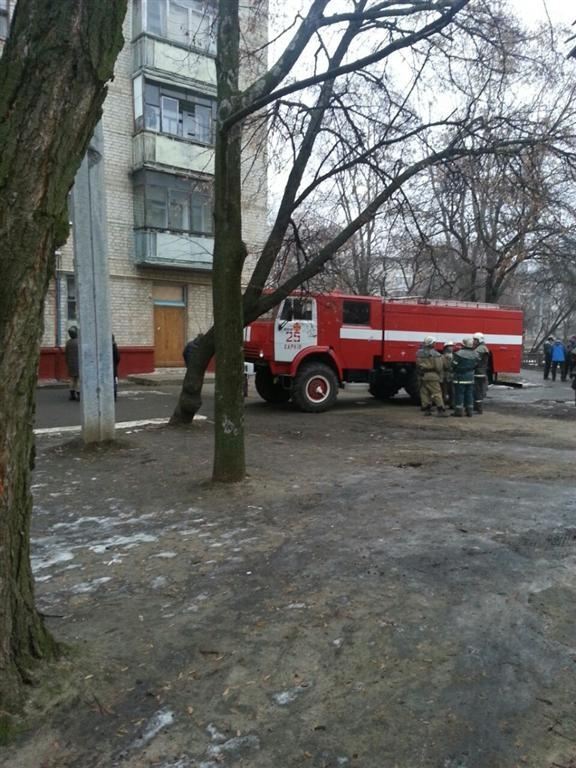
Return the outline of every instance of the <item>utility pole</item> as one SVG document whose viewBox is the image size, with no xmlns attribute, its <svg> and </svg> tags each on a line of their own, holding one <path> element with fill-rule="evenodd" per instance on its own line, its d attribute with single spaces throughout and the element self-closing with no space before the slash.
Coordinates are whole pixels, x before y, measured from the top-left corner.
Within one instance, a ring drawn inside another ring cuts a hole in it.
<svg viewBox="0 0 576 768">
<path fill-rule="evenodd" d="M 82 416 L 82 436 L 85 444 L 113 440 L 115 431 L 115 416 L 111 326 L 109 294 L 105 185 L 104 179 L 103 131 L 101 121 L 97 127 L 75 179 L 72 196 L 74 254 L 79 326 L 79 351 Z"/>
</svg>

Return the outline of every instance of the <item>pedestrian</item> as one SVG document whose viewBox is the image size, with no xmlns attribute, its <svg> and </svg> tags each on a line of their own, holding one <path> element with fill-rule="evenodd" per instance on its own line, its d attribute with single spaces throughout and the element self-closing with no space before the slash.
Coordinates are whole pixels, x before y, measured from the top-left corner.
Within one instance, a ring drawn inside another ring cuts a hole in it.
<svg viewBox="0 0 576 768">
<path fill-rule="evenodd" d="M 454 403 L 453 384 L 453 362 L 454 342 L 450 341 L 444 342 L 442 355 L 444 368 L 443 375 L 442 388 L 444 403 L 448 408 L 452 408 Z"/>
<path fill-rule="evenodd" d="M 567 356 L 568 375 L 572 378 L 576 364 L 576 335 L 572 335 L 569 340 L 566 346 Z"/>
<path fill-rule="evenodd" d="M 554 344 L 555 338 L 553 335 L 549 335 L 543 345 L 544 357 L 544 380 L 548 380 L 551 366 L 552 358 L 552 349 Z"/>
<path fill-rule="evenodd" d="M 454 411 L 453 415 L 457 417 L 463 417 L 463 410 L 469 418 L 473 415 L 474 397 L 474 385 L 475 373 L 478 362 L 478 355 L 474 347 L 474 338 L 464 338 L 462 344 L 462 348 L 454 352 L 453 357 L 454 381 Z"/>
<path fill-rule="evenodd" d="M 483 414 L 483 402 L 486 396 L 488 384 L 487 376 L 490 359 L 490 352 L 485 342 L 483 333 L 478 332 L 473 335 L 473 340 L 474 350 L 477 356 L 477 363 L 474 378 L 474 410 L 479 414 Z"/>
<path fill-rule="evenodd" d="M 73 325 L 68 331 L 69 338 L 66 343 L 65 348 L 65 358 L 68 371 L 68 375 L 70 380 L 69 387 L 69 400 L 80 400 L 79 381 L 79 359 L 78 336 L 78 329 Z"/>
<path fill-rule="evenodd" d="M 443 377 L 444 365 L 442 356 L 434 347 L 436 338 L 428 336 L 423 340 L 423 344 L 416 354 L 416 365 L 419 381 L 421 407 L 425 415 L 431 415 L 433 406 L 435 406 L 439 416 L 446 415 L 441 387 Z"/>
<path fill-rule="evenodd" d="M 121 357 L 115 339 L 114 335 L 112 335 L 112 344 L 113 366 L 114 397 L 115 402 L 117 400 L 118 386 L 118 373 L 119 365 Z"/>
<path fill-rule="evenodd" d="M 186 368 L 188 368 L 192 357 L 193 351 L 197 349 L 204 334 L 199 333 L 195 338 L 189 341 L 185 346 L 183 352 L 183 357 L 185 364 Z"/>
<path fill-rule="evenodd" d="M 574 391 L 575 397 L 575 407 L 576 405 L 576 376 L 575 376 L 572 378 L 571 387 Z"/>
<path fill-rule="evenodd" d="M 560 339 L 556 339 L 553 345 L 551 355 L 551 365 L 552 381 L 556 381 L 556 376 L 557 368 L 560 367 L 561 381 L 566 381 L 567 373 L 567 360 L 566 349 L 563 343 Z"/>
</svg>

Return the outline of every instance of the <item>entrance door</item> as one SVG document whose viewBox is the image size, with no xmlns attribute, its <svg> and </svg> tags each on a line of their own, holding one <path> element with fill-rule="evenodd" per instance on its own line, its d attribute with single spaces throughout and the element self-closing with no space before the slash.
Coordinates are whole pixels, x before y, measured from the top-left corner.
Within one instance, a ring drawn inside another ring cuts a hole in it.
<svg viewBox="0 0 576 768">
<path fill-rule="evenodd" d="M 154 327 L 155 367 L 184 367 L 182 354 L 186 341 L 185 335 L 186 323 L 186 313 L 185 290 L 184 286 L 171 286 L 159 285 L 154 287 Z"/>
</svg>

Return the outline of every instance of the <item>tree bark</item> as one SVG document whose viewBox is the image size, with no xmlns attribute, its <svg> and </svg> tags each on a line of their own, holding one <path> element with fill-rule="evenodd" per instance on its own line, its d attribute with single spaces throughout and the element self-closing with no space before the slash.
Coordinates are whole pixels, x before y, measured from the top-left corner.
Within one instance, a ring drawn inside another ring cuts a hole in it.
<svg viewBox="0 0 576 768">
<path fill-rule="evenodd" d="M 215 201 L 214 205 L 215 231 L 213 279 L 214 333 L 216 353 L 215 412 L 215 435 L 213 477 L 214 481 L 235 482 L 241 481 L 245 474 L 243 379 L 244 374 L 242 293 L 241 280 L 246 251 L 242 238 L 241 185 L 241 127 L 239 123 L 225 129 L 224 123 L 238 99 L 240 37 L 238 0 L 220 0 L 219 16 L 217 69 L 219 114 L 215 154 Z"/>
<path fill-rule="evenodd" d="M 43 324 L 43 306 L 48 284 L 54 270 L 54 250 L 65 241 L 68 230 L 67 196 L 100 113 L 117 54 L 123 45 L 122 26 L 127 0 L 57 0 L 19 0 L 0 66 L 0 360 L 0 707 L 4 736 L 9 718 L 22 704 L 26 683 L 31 681 L 36 661 L 53 657 L 59 648 L 48 632 L 35 608 L 33 580 L 29 558 L 32 502 L 30 483 L 34 447 L 33 428 L 36 375 Z"/>
</svg>

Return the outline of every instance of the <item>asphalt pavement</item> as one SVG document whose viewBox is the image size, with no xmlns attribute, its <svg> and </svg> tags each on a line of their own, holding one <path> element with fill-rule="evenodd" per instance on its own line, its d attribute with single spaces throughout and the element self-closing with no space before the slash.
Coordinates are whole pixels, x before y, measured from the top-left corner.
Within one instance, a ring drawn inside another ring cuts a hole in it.
<svg viewBox="0 0 576 768">
<path fill-rule="evenodd" d="M 168 417 L 172 414 L 180 391 L 180 384 L 153 386 L 137 385 L 129 382 L 120 385 L 116 408 L 116 421 L 120 422 Z M 524 370 L 522 374 L 523 388 L 517 389 L 501 386 L 489 387 L 488 399 L 496 402 L 520 404 L 542 404 L 558 402 L 572 402 L 575 396 L 569 381 L 544 381 L 540 370 Z M 68 390 L 64 388 L 39 387 L 37 391 L 36 408 L 36 428 L 47 428 L 81 425 L 81 403 L 68 401 Z M 373 400 L 363 385 L 353 385 L 339 395 L 338 407 L 369 405 Z M 214 382 L 207 382 L 204 388 L 201 415 L 213 418 Z M 246 402 L 247 407 L 267 407 L 259 397 L 251 382 L 249 396 Z M 392 402 L 399 405 L 407 402 L 406 395 L 398 395 Z M 290 408 L 290 405 L 283 405 L 282 409 Z"/>
<path fill-rule="evenodd" d="M 116 421 L 121 422 L 164 417 L 169 418 L 175 407 L 180 391 L 180 385 L 164 385 L 160 387 L 147 387 L 128 383 L 120 385 L 116 407 Z M 49 428 L 75 426 L 81 425 L 82 414 L 81 403 L 69 400 L 69 394 L 66 388 L 38 387 L 36 399 L 36 428 Z M 210 418 L 213 411 L 213 383 L 205 384 L 204 401 L 200 413 Z"/>
</svg>

